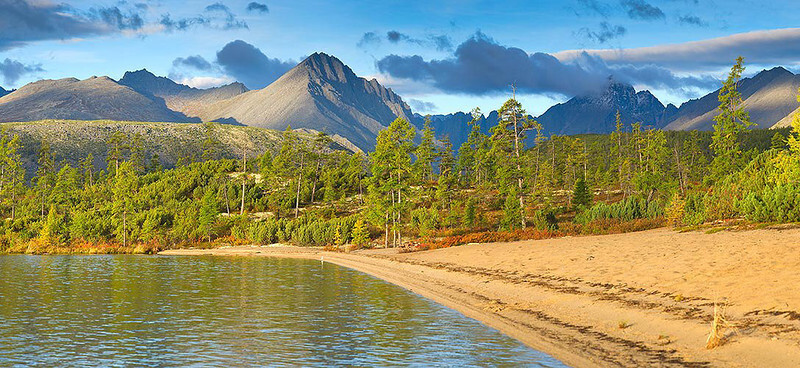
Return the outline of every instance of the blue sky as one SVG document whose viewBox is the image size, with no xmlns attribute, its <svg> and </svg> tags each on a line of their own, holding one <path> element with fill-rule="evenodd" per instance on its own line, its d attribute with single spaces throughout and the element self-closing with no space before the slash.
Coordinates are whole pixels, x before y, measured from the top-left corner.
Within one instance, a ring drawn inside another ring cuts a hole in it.
<svg viewBox="0 0 800 368">
<path fill-rule="evenodd" d="M 143 68 L 194 86 L 204 87 L 239 80 L 256 89 L 268 83 L 305 56 L 320 50 L 338 57 L 360 76 L 375 78 L 396 91 L 420 113 L 443 113 L 469 110 L 479 105 L 485 112 L 498 107 L 511 94 L 507 84 L 517 82 L 520 98 L 531 113 L 538 114 L 553 104 L 597 87 L 609 77 L 651 90 L 661 101 L 678 103 L 713 90 L 736 54 L 744 54 L 751 73 L 780 64 L 794 70 L 800 59 L 800 30 L 796 30 L 800 1 L 640 0 L 493 1 L 338 1 L 268 0 L 246 1 L 205 0 L 177 1 L 158 0 L 96 1 L 0 0 L 0 86 L 13 89 L 38 79 L 106 75 L 118 80 L 125 71 Z M 583 53 L 574 50 L 600 50 Z"/>
</svg>

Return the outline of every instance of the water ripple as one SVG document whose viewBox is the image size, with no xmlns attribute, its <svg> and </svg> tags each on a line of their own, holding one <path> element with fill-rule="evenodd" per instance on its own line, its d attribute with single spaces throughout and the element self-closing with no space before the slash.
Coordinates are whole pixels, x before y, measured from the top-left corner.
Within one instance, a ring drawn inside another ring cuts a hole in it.
<svg viewBox="0 0 800 368">
<path fill-rule="evenodd" d="M 0 366 L 253 366 L 482 366 L 563 366 L 557 361 L 458 313 L 381 280 L 338 266 L 303 260 L 256 258 L 105 256 L 0 256 Z"/>
</svg>

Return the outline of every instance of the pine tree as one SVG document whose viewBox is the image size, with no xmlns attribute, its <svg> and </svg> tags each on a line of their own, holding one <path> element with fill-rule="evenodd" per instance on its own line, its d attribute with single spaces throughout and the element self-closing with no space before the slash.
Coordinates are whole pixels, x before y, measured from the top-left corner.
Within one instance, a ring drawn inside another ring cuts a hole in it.
<svg viewBox="0 0 800 368">
<path fill-rule="evenodd" d="M 17 197 L 23 188 L 25 171 L 22 165 L 21 157 L 19 151 L 21 147 L 19 136 L 15 135 L 9 138 L 4 129 L 0 143 L 0 203 L 11 209 L 10 217 L 14 220 L 17 203 Z"/>
<path fill-rule="evenodd" d="M 124 160 L 124 153 L 125 147 L 126 135 L 120 131 L 115 131 L 117 132 L 113 133 L 107 144 L 108 148 L 107 156 L 108 170 L 110 172 L 113 166 L 113 175 L 115 175 L 119 168 L 120 162 Z"/>
<path fill-rule="evenodd" d="M 88 153 L 84 160 L 81 161 L 80 166 L 81 171 L 83 176 L 84 183 L 90 186 L 94 185 L 95 168 L 94 165 L 94 156 L 90 153 Z"/>
<path fill-rule="evenodd" d="M 366 225 L 362 218 L 359 217 L 356 221 L 351 234 L 352 238 L 352 243 L 360 247 L 365 246 L 369 241 L 369 233 Z"/>
<path fill-rule="evenodd" d="M 415 131 L 408 121 L 402 118 L 397 118 L 390 126 L 379 133 L 375 150 L 370 156 L 372 167 L 372 183 L 370 187 L 375 193 L 371 205 L 385 212 L 386 238 L 386 244 L 388 244 L 388 227 L 391 223 L 392 231 L 392 245 L 402 245 L 401 228 L 404 221 L 403 214 L 408 204 L 406 198 L 409 194 L 412 167 L 411 156 L 414 150 L 413 140 L 415 136 Z"/>
<path fill-rule="evenodd" d="M 525 228 L 523 195 L 524 189 L 524 174 L 522 168 L 522 153 L 525 149 L 526 132 L 533 129 L 537 122 L 529 119 L 521 105 L 516 99 L 510 98 L 498 111 L 498 125 L 493 128 L 491 138 L 492 146 L 491 151 L 494 162 L 497 167 L 496 182 L 500 189 L 505 192 L 512 186 L 516 186 L 515 192 L 518 196 L 520 214 L 520 227 Z"/>
<path fill-rule="evenodd" d="M 775 179 L 778 183 L 789 183 L 798 184 L 800 176 L 800 114 L 795 114 L 792 121 L 792 131 L 789 135 L 787 140 L 788 150 L 782 151 L 778 158 L 778 166 L 780 170 Z M 800 102 L 800 89 L 798 89 L 797 101 Z"/>
<path fill-rule="evenodd" d="M 475 198 L 469 197 L 466 202 L 464 210 L 464 213 L 462 217 L 462 222 L 464 226 L 468 227 L 472 227 L 475 225 L 476 215 L 476 203 Z"/>
<path fill-rule="evenodd" d="M 198 222 L 201 233 L 205 235 L 207 241 L 211 242 L 211 232 L 218 215 L 217 205 L 213 191 L 209 188 L 207 188 L 202 198 L 202 203 L 199 215 Z"/>
<path fill-rule="evenodd" d="M 45 243 L 50 244 L 60 244 L 64 240 L 62 236 L 64 231 L 63 216 L 59 214 L 55 206 L 52 206 L 48 212 L 48 216 L 43 224 L 40 236 Z"/>
<path fill-rule="evenodd" d="M 435 139 L 435 134 L 431 124 L 430 116 L 426 116 L 422 133 L 421 142 L 419 146 L 415 149 L 414 154 L 416 159 L 413 165 L 414 174 L 417 182 L 423 184 L 432 180 L 433 180 L 433 169 L 434 159 L 437 153 L 434 143 Z"/>
<path fill-rule="evenodd" d="M 216 159 L 218 158 L 221 144 L 217 138 L 217 123 L 211 122 L 206 122 L 202 124 L 203 135 L 201 160 L 206 161 Z"/>
<path fill-rule="evenodd" d="M 466 141 L 462 144 L 458 151 L 458 158 L 457 169 L 460 176 L 460 180 L 467 186 L 473 185 L 478 186 L 486 176 L 486 165 L 487 157 L 485 153 L 488 152 L 487 145 L 488 137 L 481 132 L 481 122 L 483 118 L 479 108 L 475 108 L 471 113 L 472 119 L 468 124 L 471 129 Z"/>
<path fill-rule="evenodd" d="M 123 246 L 127 246 L 131 227 L 129 223 L 129 219 L 135 210 L 135 201 L 139 186 L 138 179 L 135 169 L 132 163 L 123 161 L 120 165 L 113 180 L 113 200 L 112 204 L 116 228 L 115 232 L 118 240 L 122 237 Z"/>
<path fill-rule="evenodd" d="M 454 160 L 452 148 L 452 144 L 448 136 L 444 136 L 442 140 L 443 149 L 439 152 L 440 168 L 440 173 L 437 185 L 436 198 L 440 208 L 444 209 L 451 210 L 452 196 L 452 192 L 455 188 L 457 180 L 456 175 L 454 172 Z"/>
<path fill-rule="evenodd" d="M 503 216 L 500 223 L 501 229 L 507 230 L 511 230 L 523 227 L 521 226 L 524 222 L 523 213 L 523 208 L 520 207 L 520 203 L 516 192 L 516 188 L 512 187 L 506 196 L 503 209 Z"/>
<path fill-rule="evenodd" d="M 36 193 L 40 203 L 40 218 L 44 219 L 45 213 L 45 202 L 49 199 L 55 180 L 55 161 L 48 142 L 43 140 L 40 146 L 37 163 L 38 167 L 35 180 L 36 182 Z"/>
<path fill-rule="evenodd" d="M 740 55 L 737 59 L 719 93 L 718 99 L 720 103 L 718 115 L 714 117 L 714 131 L 712 138 L 711 148 L 714 153 L 714 158 L 711 164 L 711 170 L 709 181 L 714 182 L 733 172 L 741 166 L 742 152 L 738 139 L 740 134 L 753 124 L 750 120 L 749 115 L 742 107 L 743 100 L 738 88 L 740 78 L 745 69 L 743 65 L 743 59 Z"/>
<path fill-rule="evenodd" d="M 787 145 L 787 142 L 786 137 L 783 136 L 780 132 L 776 132 L 773 136 L 771 140 L 770 148 L 775 149 L 785 149 Z"/>
</svg>

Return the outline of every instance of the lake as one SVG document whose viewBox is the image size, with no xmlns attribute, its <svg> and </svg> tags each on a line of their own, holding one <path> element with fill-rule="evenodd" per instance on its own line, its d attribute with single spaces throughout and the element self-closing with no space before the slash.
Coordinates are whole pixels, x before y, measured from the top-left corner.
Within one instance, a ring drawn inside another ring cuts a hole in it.
<svg viewBox="0 0 800 368">
<path fill-rule="evenodd" d="M 403 365 L 422 366 L 532 366 L 563 367 L 558 361 L 457 312 L 377 278 L 336 265 L 316 261 L 259 257 L 79 256 L 46 256 L 0 255 L 0 366 L 27 365 L 54 366 L 371 366 Z"/>
</svg>

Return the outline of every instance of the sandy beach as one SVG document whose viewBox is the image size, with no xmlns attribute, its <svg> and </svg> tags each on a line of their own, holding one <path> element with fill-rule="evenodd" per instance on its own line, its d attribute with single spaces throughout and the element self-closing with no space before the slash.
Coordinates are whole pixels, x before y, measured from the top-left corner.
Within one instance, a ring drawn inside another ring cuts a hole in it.
<svg viewBox="0 0 800 368">
<path fill-rule="evenodd" d="M 536 349 L 550 354 L 571 366 L 688 366 L 779 367 L 800 366 L 800 229 L 707 233 L 698 232 L 678 233 L 668 228 L 636 233 L 471 245 L 421 252 L 399 254 L 390 250 L 369 250 L 346 253 L 325 252 L 318 249 L 291 247 L 238 247 L 202 250 L 169 250 L 160 254 L 169 255 L 269 256 L 319 259 L 361 271 L 408 289 L 480 321 Z M 726 306 L 726 317 L 736 328 L 726 330 L 727 342 L 711 351 L 705 348 L 715 303 Z"/>
</svg>

